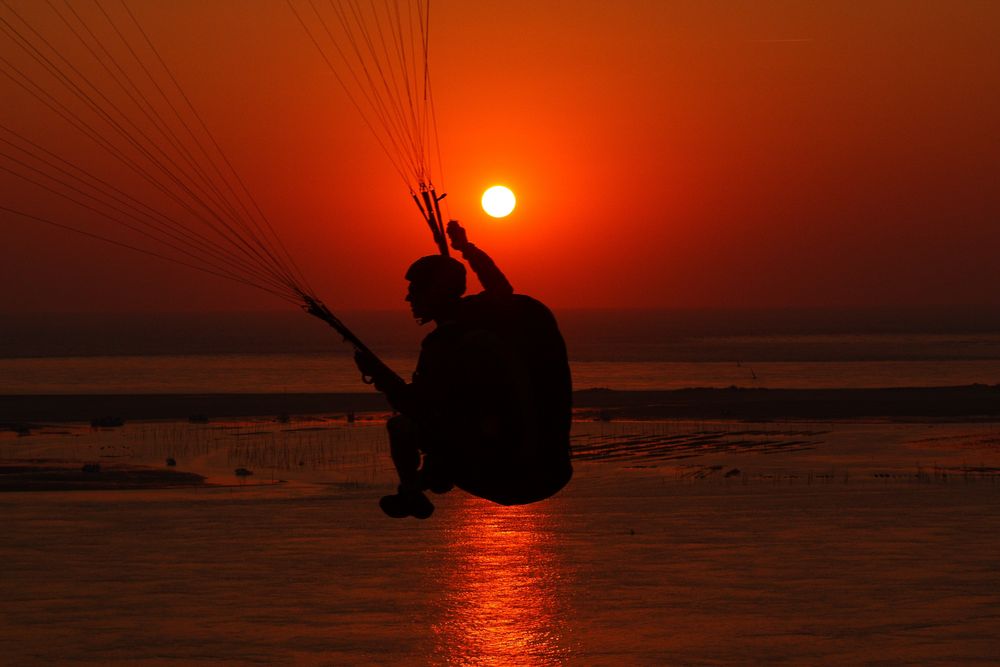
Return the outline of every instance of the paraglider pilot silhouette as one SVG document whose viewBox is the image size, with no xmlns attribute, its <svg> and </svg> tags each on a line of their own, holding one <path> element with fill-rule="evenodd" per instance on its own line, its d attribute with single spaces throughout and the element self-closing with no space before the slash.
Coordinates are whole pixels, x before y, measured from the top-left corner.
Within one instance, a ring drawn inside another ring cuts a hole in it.
<svg viewBox="0 0 1000 667">
<path fill-rule="evenodd" d="M 466 269 L 459 260 L 444 255 L 426 256 L 413 263 L 404 277 L 410 282 L 406 299 L 418 324 L 434 322 L 435 328 L 424 338 L 412 382 L 407 383 L 372 354 L 358 350 L 354 359 L 363 376 L 385 395 L 396 414 L 387 422 L 392 460 L 399 477 L 398 493 L 381 498 L 380 508 L 391 517 L 429 518 L 435 508 L 424 492 L 444 493 L 455 487 L 503 505 L 525 504 L 548 498 L 564 487 L 572 475 L 569 440 L 571 399 L 571 382 L 565 346 L 554 317 L 544 305 L 530 297 L 514 293 L 511 284 L 488 255 L 468 241 L 466 231 L 454 220 L 446 228 L 452 247 L 463 255 L 485 290 L 466 297 Z"/>
</svg>

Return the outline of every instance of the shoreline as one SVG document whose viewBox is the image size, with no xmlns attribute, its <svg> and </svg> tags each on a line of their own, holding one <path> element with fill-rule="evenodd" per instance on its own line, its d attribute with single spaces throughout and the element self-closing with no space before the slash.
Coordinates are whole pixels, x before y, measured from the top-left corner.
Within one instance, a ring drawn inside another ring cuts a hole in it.
<svg viewBox="0 0 1000 667">
<path fill-rule="evenodd" d="M 579 418 L 622 419 L 725 419 L 744 420 L 885 418 L 927 420 L 950 420 L 959 419 L 988 420 L 1000 418 L 1000 385 L 980 385 L 871 389 L 818 389 L 704 388 L 646 391 L 624 391 L 605 389 L 586 389 L 574 391 L 574 409 Z M 221 418 L 288 415 L 292 416 L 387 412 L 391 409 L 381 395 L 374 392 L 355 393 L 223 394 L 69 395 L 0 395 L 0 430 L 10 430 L 30 422 L 87 422 L 104 416 L 126 420 L 173 420 L 193 417 Z"/>
</svg>

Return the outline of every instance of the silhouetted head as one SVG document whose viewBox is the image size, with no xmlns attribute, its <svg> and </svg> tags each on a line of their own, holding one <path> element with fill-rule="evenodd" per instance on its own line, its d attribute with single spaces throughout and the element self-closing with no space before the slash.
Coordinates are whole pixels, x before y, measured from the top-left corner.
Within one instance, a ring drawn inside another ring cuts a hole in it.
<svg viewBox="0 0 1000 667">
<path fill-rule="evenodd" d="M 466 288 L 466 271 L 464 265 L 456 259 L 440 255 L 433 255 L 420 258 L 410 266 L 404 277 L 410 282 L 406 299 L 414 316 L 421 324 L 447 315 L 458 303 Z"/>
</svg>

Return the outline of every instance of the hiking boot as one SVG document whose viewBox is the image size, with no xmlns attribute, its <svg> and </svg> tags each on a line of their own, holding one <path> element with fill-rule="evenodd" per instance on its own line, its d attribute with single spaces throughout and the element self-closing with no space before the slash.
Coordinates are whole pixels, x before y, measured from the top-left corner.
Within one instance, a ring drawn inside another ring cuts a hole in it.
<svg viewBox="0 0 1000 667">
<path fill-rule="evenodd" d="M 420 519 L 425 519 L 431 516 L 434 510 L 434 506 L 421 491 L 410 491 L 384 496 L 380 499 L 379 506 L 386 515 L 393 518 L 404 518 L 410 516 Z"/>
</svg>

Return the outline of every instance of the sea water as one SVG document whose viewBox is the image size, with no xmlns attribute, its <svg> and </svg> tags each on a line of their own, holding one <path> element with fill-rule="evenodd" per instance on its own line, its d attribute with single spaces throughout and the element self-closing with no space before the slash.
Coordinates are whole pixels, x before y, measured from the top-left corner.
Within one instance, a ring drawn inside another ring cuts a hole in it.
<svg viewBox="0 0 1000 667">
<path fill-rule="evenodd" d="M 116 430 L 69 429 L 80 437 L 50 432 L 6 441 L 26 456 L 50 458 L 65 448 L 146 455 L 161 462 L 167 446 L 181 465 L 228 466 L 229 485 L 188 489 L 0 494 L 4 530 L 0 545 L 0 649 L 4 664 L 530 665 L 791 664 L 995 664 L 997 611 L 1000 606 L 1000 488 L 996 476 L 996 433 L 994 425 L 867 423 L 813 424 L 736 426 L 724 435 L 736 446 L 704 447 L 705 425 L 671 422 L 661 434 L 690 445 L 667 460 L 647 448 L 625 459 L 604 455 L 576 460 L 574 481 L 548 502 L 504 508 L 457 491 L 433 498 L 438 508 L 430 521 L 393 521 L 381 515 L 375 499 L 392 488 L 383 429 L 374 425 L 317 423 L 332 433 L 353 433 L 351 441 L 317 442 L 314 430 L 289 433 L 293 453 L 312 449 L 324 463 L 256 459 L 256 484 L 237 482 L 231 471 L 254 446 L 245 437 L 258 430 L 286 428 L 271 421 L 239 424 L 131 424 Z M 811 444 L 774 450 L 774 439 L 800 436 L 807 429 Z M 262 432 L 256 442 L 276 455 L 281 451 Z M 620 424 L 587 423 L 595 436 Z M 960 474 L 968 461 L 976 461 L 977 475 Z"/>
<path fill-rule="evenodd" d="M 437 511 L 430 521 L 390 521 L 375 502 L 393 483 L 381 425 L 260 421 L 209 424 L 131 423 L 118 430 L 58 426 L 23 438 L 8 432 L 0 450 L 36 459 L 69 456 L 158 465 L 170 454 L 182 468 L 229 474 L 228 486 L 191 489 L 0 494 L 5 525 L 0 547 L 0 653 L 13 664 L 219 664 L 747 664 L 987 663 L 994 659 L 1000 580 L 994 557 L 1000 545 L 997 433 L 995 424 L 869 423 L 739 425 L 673 422 L 640 426 L 673 449 L 642 447 L 626 458 L 610 456 L 608 444 L 640 427 L 627 423 L 578 422 L 574 481 L 549 502 L 505 509 L 458 492 L 435 497 Z M 608 313 L 560 313 L 578 386 L 746 385 L 844 386 L 997 382 L 998 332 L 981 325 L 876 326 L 835 322 L 748 324 L 744 314 Z M 326 391 L 358 388 L 349 353 L 331 333 L 302 317 L 256 316 L 68 319 L 0 327 L 0 383 L 6 393 L 138 391 L 268 391 L 315 385 Z M 404 373 L 424 333 L 402 314 L 347 318 L 367 342 Z M 233 467 L 256 468 L 258 485 L 235 481 Z"/>
<path fill-rule="evenodd" d="M 1000 318 L 985 311 L 927 309 L 920 311 L 613 311 L 570 311 L 557 313 L 567 341 L 575 387 L 644 390 L 693 387 L 850 388 L 992 384 L 1000 383 Z M 363 390 L 347 344 L 323 324 L 294 311 L 285 313 L 8 316 L 0 333 L 0 394 L 200 393 L 306 393 L 345 392 Z M 405 312 L 349 313 L 342 318 L 392 367 L 406 378 L 413 372 L 421 338 L 430 328 L 417 326 Z"/>
</svg>

